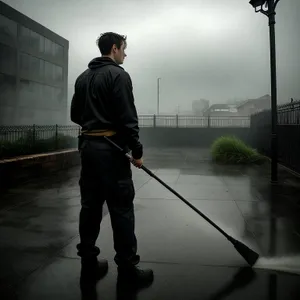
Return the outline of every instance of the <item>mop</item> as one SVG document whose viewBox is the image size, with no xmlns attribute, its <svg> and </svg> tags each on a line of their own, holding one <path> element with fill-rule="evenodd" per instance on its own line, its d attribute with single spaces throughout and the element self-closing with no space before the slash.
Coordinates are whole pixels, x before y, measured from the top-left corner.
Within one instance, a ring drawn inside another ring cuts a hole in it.
<svg viewBox="0 0 300 300">
<path fill-rule="evenodd" d="M 191 208 L 209 223 L 223 235 L 234 247 L 237 251 L 245 260 L 251 267 L 255 264 L 259 257 L 259 254 L 254 251 L 241 242 L 231 236 L 222 229 L 199 210 L 174 190 L 159 178 L 156 175 L 143 165 L 142 164 L 141 169 L 144 170 L 150 176 L 155 179 L 186 204 Z M 107 137 L 104 137 L 106 140 L 119 150 L 132 162 L 134 158 L 123 149 Z"/>
</svg>

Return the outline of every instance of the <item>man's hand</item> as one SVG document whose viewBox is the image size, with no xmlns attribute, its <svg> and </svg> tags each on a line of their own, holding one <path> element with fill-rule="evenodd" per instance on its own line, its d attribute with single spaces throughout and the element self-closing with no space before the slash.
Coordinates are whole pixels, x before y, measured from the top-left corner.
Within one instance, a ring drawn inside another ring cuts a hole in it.
<svg viewBox="0 0 300 300">
<path fill-rule="evenodd" d="M 134 166 L 138 168 L 141 168 L 143 164 L 143 159 L 142 158 L 138 159 L 131 158 L 133 159 L 131 161 Z"/>
</svg>

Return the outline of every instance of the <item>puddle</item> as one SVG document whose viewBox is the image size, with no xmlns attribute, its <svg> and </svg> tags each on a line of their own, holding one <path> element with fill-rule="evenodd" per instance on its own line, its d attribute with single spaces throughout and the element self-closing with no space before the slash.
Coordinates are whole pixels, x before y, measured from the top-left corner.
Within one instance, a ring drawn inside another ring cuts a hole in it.
<svg viewBox="0 0 300 300">
<path fill-rule="evenodd" d="M 296 255 L 294 256 L 273 257 L 260 257 L 257 262 L 253 268 L 256 269 L 261 269 L 279 271 L 287 272 L 300 275 L 300 255 Z"/>
</svg>

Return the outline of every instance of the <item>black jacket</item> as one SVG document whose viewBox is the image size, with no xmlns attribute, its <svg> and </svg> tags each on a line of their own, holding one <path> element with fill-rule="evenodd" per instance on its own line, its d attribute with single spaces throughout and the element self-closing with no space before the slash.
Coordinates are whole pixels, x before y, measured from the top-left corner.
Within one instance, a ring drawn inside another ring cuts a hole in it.
<svg viewBox="0 0 300 300">
<path fill-rule="evenodd" d="M 139 131 L 137 111 L 134 103 L 133 88 L 131 79 L 128 73 L 111 59 L 107 57 L 99 57 L 92 60 L 88 65 L 88 69 L 79 75 L 75 83 L 75 91 L 71 105 L 71 120 L 82 127 L 82 130 L 108 129 L 117 131 L 117 141 L 121 142 L 120 146 L 126 145 L 132 152 L 132 156 L 137 159 L 141 158 L 143 154 L 143 147 L 139 140 Z"/>
</svg>

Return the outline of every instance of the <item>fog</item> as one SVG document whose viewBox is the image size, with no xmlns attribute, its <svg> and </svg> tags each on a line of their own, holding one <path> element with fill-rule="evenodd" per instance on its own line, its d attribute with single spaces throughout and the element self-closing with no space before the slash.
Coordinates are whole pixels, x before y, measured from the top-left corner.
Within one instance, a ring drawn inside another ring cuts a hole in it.
<svg viewBox="0 0 300 300">
<path fill-rule="evenodd" d="M 69 104 L 72 96 L 74 81 L 79 74 L 86 69 L 88 62 L 93 58 L 100 55 L 95 42 L 100 33 L 107 31 L 114 31 L 128 36 L 127 57 L 123 66 L 129 72 L 133 81 L 135 99 L 139 114 L 156 112 L 157 86 L 157 78 L 160 77 L 160 111 L 170 113 L 178 111 L 183 112 L 191 110 L 192 101 L 198 99 L 206 99 L 212 103 L 224 103 L 231 99 L 241 99 L 256 98 L 270 93 L 269 44 L 268 20 L 266 16 L 255 13 L 248 0 L 195 0 L 187 1 L 155 0 L 151 1 L 143 0 L 110 1 L 80 0 L 3 0 L 9 5 L 67 39 L 70 43 L 69 56 Z M 276 30 L 277 46 L 278 96 L 279 103 L 289 102 L 291 97 L 300 99 L 300 38 L 299 34 L 300 22 L 299 16 L 300 0 L 281 0 L 278 5 Z"/>
</svg>

